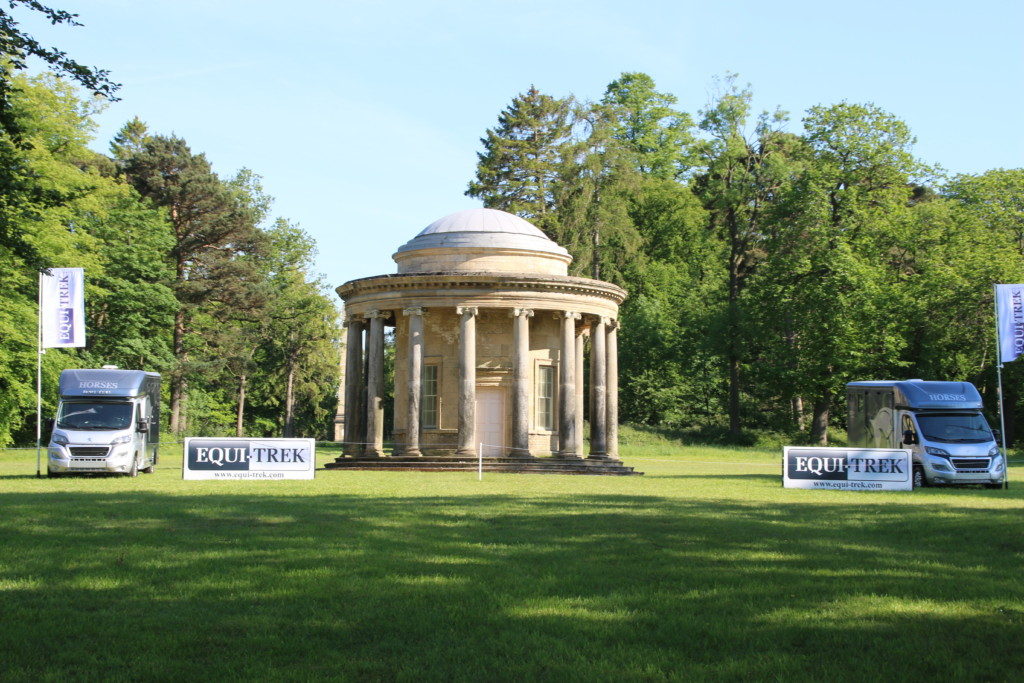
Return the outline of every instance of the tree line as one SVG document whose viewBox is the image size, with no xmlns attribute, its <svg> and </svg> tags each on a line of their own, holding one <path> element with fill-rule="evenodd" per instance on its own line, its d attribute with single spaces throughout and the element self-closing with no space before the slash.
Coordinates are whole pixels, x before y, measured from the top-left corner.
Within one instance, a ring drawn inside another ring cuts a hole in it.
<svg viewBox="0 0 1024 683">
<path fill-rule="evenodd" d="M 307 233 L 287 219 L 271 217 L 271 202 L 258 175 L 246 169 L 226 178 L 215 173 L 208 159 L 177 136 L 155 134 L 137 117 L 121 128 L 104 155 L 90 149 L 100 100 L 82 97 L 72 83 L 49 73 L 31 78 L 7 69 L 0 96 L 0 290 L 0 445 L 34 441 L 38 271 L 51 267 L 84 267 L 86 278 L 87 347 L 80 349 L 49 349 L 43 356 L 44 412 L 53 413 L 58 373 L 63 369 L 106 365 L 158 371 L 164 375 L 167 427 L 176 434 L 297 435 L 328 438 L 337 390 L 340 331 L 339 313 L 314 269 L 315 244 Z"/>
<path fill-rule="evenodd" d="M 532 87 L 513 98 L 484 137 L 467 195 L 530 220 L 574 254 L 571 273 L 613 281 L 631 292 L 621 311 L 621 415 L 623 420 L 689 431 L 702 438 L 746 442 L 777 437 L 827 444 L 830 428 L 845 428 L 844 383 L 854 380 L 916 378 L 972 381 L 982 390 L 989 411 L 996 409 L 992 284 L 1024 281 L 1024 169 L 994 169 L 984 173 L 952 175 L 917 158 L 909 125 L 875 105 L 846 102 L 811 107 L 797 123 L 785 111 L 754 112 L 751 91 L 732 74 L 718 80 L 711 101 L 691 115 L 644 73 L 623 73 L 596 102 L 545 94 Z M 1020 364 L 1005 369 L 1009 432 L 1023 418 Z"/>
</svg>

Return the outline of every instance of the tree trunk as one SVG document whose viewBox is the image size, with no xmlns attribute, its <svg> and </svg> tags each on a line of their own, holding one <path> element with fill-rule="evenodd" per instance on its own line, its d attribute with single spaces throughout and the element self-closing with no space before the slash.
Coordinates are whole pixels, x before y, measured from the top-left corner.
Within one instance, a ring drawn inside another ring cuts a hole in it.
<svg viewBox="0 0 1024 683">
<path fill-rule="evenodd" d="M 185 417 L 182 410 L 187 389 L 183 368 L 183 363 L 186 357 L 184 346 L 185 330 L 185 313 L 180 308 L 175 314 L 173 334 L 173 350 L 175 358 L 178 362 L 178 366 L 171 376 L 170 399 L 170 417 L 169 428 L 172 433 L 180 434 L 185 428 Z"/>
<path fill-rule="evenodd" d="M 246 395 L 246 385 L 247 377 L 244 373 L 239 377 L 239 382 L 237 396 L 236 431 L 236 437 L 244 437 L 244 418 Z"/>
<path fill-rule="evenodd" d="M 813 406 L 813 416 L 811 430 L 811 439 L 812 443 L 822 446 L 827 446 L 828 442 L 828 428 L 830 408 L 830 400 L 827 395 L 815 400 Z"/>
<path fill-rule="evenodd" d="M 802 433 L 806 428 L 806 424 L 804 412 L 803 398 L 799 395 L 792 397 L 791 402 L 792 411 L 795 424 L 798 430 Z"/>
<path fill-rule="evenodd" d="M 737 347 L 740 336 L 738 317 L 739 313 L 740 269 L 742 254 L 737 225 L 738 218 L 734 210 L 730 209 L 725 216 L 730 236 L 730 251 L 728 280 L 727 340 L 729 375 L 728 404 L 730 437 L 735 440 L 739 438 L 741 430 L 740 409 L 740 353 Z"/>
<path fill-rule="evenodd" d="M 183 411 L 187 390 L 184 372 L 184 362 L 187 355 L 184 344 L 186 329 L 186 312 L 179 302 L 179 307 L 175 314 L 173 332 L 173 353 L 177 366 L 171 376 L 170 399 L 170 413 L 169 430 L 176 434 L 181 434 L 186 429 L 186 419 Z M 181 284 L 186 278 L 186 265 L 184 260 L 179 256 L 176 262 L 176 281 Z M 172 223 L 175 223 L 175 230 L 178 231 L 176 224 L 177 212 L 176 208 L 172 207 Z"/>
<path fill-rule="evenodd" d="M 738 439 L 741 431 L 739 386 L 740 380 L 740 364 L 738 358 L 731 356 L 729 359 L 729 394 L 728 399 L 729 421 L 729 426 L 730 436 L 734 439 Z"/>
<path fill-rule="evenodd" d="M 789 352 L 788 367 L 793 376 L 796 376 L 798 368 L 797 361 L 796 334 L 793 330 L 792 320 L 787 312 L 785 319 L 785 341 Z M 791 397 L 791 414 L 798 431 L 803 432 L 806 427 L 804 412 L 803 398 L 799 395 L 795 395 Z"/>
<path fill-rule="evenodd" d="M 293 413 L 294 401 L 294 383 L 295 365 L 293 360 L 289 358 L 288 367 L 285 412 L 284 436 L 289 438 L 293 436 L 293 427 L 294 417 Z"/>
</svg>

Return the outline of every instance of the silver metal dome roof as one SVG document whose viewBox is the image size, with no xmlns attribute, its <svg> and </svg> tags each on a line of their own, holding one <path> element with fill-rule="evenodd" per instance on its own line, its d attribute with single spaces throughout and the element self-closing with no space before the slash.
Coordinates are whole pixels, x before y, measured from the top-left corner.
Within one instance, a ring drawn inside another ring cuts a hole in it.
<svg viewBox="0 0 1024 683">
<path fill-rule="evenodd" d="M 568 251 L 550 239 L 540 230 L 524 219 L 509 213 L 494 209 L 479 208 L 460 211 L 436 220 L 421 231 L 418 235 L 398 249 L 396 253 L 435 248 L 483 248 L 528 250 L 568 256 Z"/>
</svg>

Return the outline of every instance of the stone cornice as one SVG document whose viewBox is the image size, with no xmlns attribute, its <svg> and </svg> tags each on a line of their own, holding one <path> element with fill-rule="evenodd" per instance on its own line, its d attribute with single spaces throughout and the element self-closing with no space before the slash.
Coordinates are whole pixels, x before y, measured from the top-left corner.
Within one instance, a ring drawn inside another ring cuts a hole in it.
<svg viewBox="0 0 1024 683">
<path fill-rule="evenodd" d="M 337 287 L 336 292 L 344 301 L 356 295 L 424 289 L 447 290 L 471 289 L 516 290 L 527 292 L 548 292 L 595 296 L 613 301 L 616 305 L 621 304 L 628 292 L 612 283 L 588 278 L 554 275 L 513 275 L 492 273 L 438 272 L 434 273 L 387 274 L 352 280 Z"/>
</svg>

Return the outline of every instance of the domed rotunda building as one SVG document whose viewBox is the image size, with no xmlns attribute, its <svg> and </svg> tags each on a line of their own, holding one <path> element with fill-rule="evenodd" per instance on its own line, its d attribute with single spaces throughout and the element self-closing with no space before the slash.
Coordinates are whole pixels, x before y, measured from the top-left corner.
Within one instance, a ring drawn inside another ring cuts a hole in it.
<svg viewBox="0 0 1024 683">
<path fill-rule="evenodd" d="M 618 397 L 617 348 L 618 309 L 627 292 L 609 282 L 567 275 L 571 255 L 525 219 L 494 209 L 471 209 L 448 215 L 430 224 L 393 254 L 398 273 L 353 280 L 336 288 L 345 303 L 348 327 L 344 375 L 344 454 L 328 468 L 401 465 L 428 470 L 462 465 L 482 451 L 491 468 L 529 471 L 530 467 L 620 474 L 633 472 L 617 460 Z M 394 327 L 395 349 L 393 451 L 384 452 L 385 327 Z M 584 453 L 584 413 L 590 421 L 590 449 Z M 584 367 L 589 367 L 589 381 L 584 381 Z"/>
</svg>

